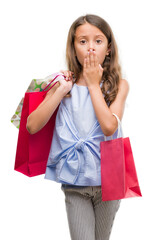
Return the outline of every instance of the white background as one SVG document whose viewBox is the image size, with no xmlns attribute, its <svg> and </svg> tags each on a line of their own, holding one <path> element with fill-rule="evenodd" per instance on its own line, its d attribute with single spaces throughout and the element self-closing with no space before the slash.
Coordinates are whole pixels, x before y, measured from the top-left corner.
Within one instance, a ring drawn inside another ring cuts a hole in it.
<svg viewBox="0 0 156 240">
<path fill-rule="evenodd" d="M 114 0 L 104 1 L 74 1 L 68 0 L 64 1 L 32 0 L 23 1 L 19 0 L 5 0 L 0 3 L 0 84 L 1 88 L 0 95 L 0 197 L 0 239 L 32 240 L 70 239 L 65 207 L 64 194 L 60 189 L 61 185 L 55 182 L 44 179 L 44 175 L 33 178 L 29 178 L 18 172 L 14 171 L 14 165 L 18 131 L 10 121 L 32 78 L 43 78 L 62 69 L 66 69 L 65 60 L 65 54 L 66 40 L 69 28 L 75 19 L 88 13 L 101 16 L 109 23 L 113 31 L 118 45 L 120 60 L 123 72 L 123 77 L 129 82 L 130 90 L 126 103 L 124 115 L 122 122 L 124 136 L 130 136 L 139 181 L 143 198 L 131 198 L 122 200 L 119 212 L 117 213 L 111 236 L 111 240 L 121 240 L 156 239 L 155 225 L 156 201 L 155 187 L 156 179 L 155 175 L 156 147 L 155 136 L 156 132 L 155 97 L 156 91 L 155 63 L 156 45 L 155 23 L 156 19 L 155 14 L 154 0 L 145 1 L 141 0 L 135 1 Z"/>
</svg>

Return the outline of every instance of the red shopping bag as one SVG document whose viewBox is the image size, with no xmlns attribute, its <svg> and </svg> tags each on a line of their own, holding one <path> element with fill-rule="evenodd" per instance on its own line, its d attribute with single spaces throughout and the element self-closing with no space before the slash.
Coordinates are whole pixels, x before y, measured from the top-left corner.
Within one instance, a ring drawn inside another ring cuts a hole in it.
<svg viewBox="0 0 156 240">
<path fill-rule="evenodd" d="M 52 140 L 55 123 L 56 116 L 59 106 L 58 106 L 53 114 L 47 123 L 41 130 L 34 134 L 33 135 L 29 134 L 28 130 L 26 128 L 27 118 L 31 112 L 35 110 L 44 99 L 46 95 L 46 93 L 58 82 L 56 82 L 50 87 L 48 91 L 43 91 L 60 75 L 57 75 L 47 86 L 42 92 L 26 92 L 25 94 L 22 111 L 21 116 L 21 120 L 19 130 L 17 145 L 16 153 L 14 170 L 18 171 L 30 177 L 36 176 L 42 174 L 44 174 L 46 170 L 46 166 Z"/>
<path fill-rule="evenodd" d="M 129 137 L 125 138 L 121 137 L 116 139 L 100 142 L 101 158 L 101 179 L 102 197 L 102 201 L 105 201 L 121 199 L 133 197 L 141 197 L 142 195 L 140 189 L 135 166 L 132 150 Z M 121 125 L 120 121 L 116 114 L 112 114 L 117 117 L 118 123 L 118 132 L 120 131 Z"/>
</svg>

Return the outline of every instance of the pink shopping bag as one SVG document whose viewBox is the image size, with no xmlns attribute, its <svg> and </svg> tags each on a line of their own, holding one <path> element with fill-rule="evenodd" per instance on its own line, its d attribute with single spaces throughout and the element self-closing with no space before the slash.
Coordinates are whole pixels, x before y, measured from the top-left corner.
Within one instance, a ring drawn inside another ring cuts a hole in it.
<svg viewBox="0 0 156 240">
<path fill-rule="evenodd" d="M 42 174 L 44 174 L 46 170 L 46 166 L 50 149 L 51 143 L 52 143 L 53 131 L 54 129 L 56 116 L 59 106 L 58 106 L 48 122 L 47 123 L 41 130 L 34 134 L 33 135 L 29 134 L 28 130 L 26 128 L 27 118 L 31 112 L 35 110 L 44 99 L 46 95 L 46 93 L 58 82 L 56 82 L 50 87 L 48 91 L 44 90 L 60 75 L 57 75 L 46 87 L 42 92 L 26 92 L 24 98 L 23 106 L 21 116 L 21 120 L 19 130 L 17 145 L 16 153 L 14 170 L 18 171 L 30 177 L 36 176 Z"/>
<path fill-rule="evenodd" d="M 100 142 L 101 158 L 101 177 L 102 197 L 102 201 L 105 201 L 121 199 L 133 197 L 141 197 L 142 195 L 140 189 L 136 170 L 133 155 L 129 137 L 124 138 L 122 137 L 117 137 L 116 139 Z M 116 117 L 118 121 L 118 134 L 121 128 L 121 123 L 117 115 L 113 113 Z"/>
</svg>

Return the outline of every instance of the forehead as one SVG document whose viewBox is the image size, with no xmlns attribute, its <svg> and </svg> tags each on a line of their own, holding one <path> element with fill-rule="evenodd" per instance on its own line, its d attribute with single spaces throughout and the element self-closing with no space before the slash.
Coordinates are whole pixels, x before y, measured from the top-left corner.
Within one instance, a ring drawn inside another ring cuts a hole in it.
<svg viewBox="0 0 156 240">
<path fill-rule="evenodd" d="M 78 27 L 77 28 L 75 32 L 75 37 L 77 38 L 82 37 L 86 36 L 84 37 L 96 36 L 100 36 L 106 39 L 106 37 L 102 31 L 98 28 L 95 26 L 88 23 L 86 23 Z"/>
</svg>

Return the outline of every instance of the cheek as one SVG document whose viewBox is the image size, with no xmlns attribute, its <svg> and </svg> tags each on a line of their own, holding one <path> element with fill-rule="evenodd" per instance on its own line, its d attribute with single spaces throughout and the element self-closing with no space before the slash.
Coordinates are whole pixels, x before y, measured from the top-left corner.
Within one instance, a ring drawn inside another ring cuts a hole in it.
<svg viewBox="0 0 156 240">
<path fill-rule="evenodd" d="M 77 58 L 82 66 L 82 64 L 83 64 L 86 53 L 83 49 L 76 49 L 76 54 Z"/>
<path fill-rule="evenodd" d="M 102 64 L 105 58 L 106 52 L 106 50 L 104 49 L 101 50 L 100 48 L 100 51 L 97 51 L 97 56 L 100 64 Z"/>
</svg>

